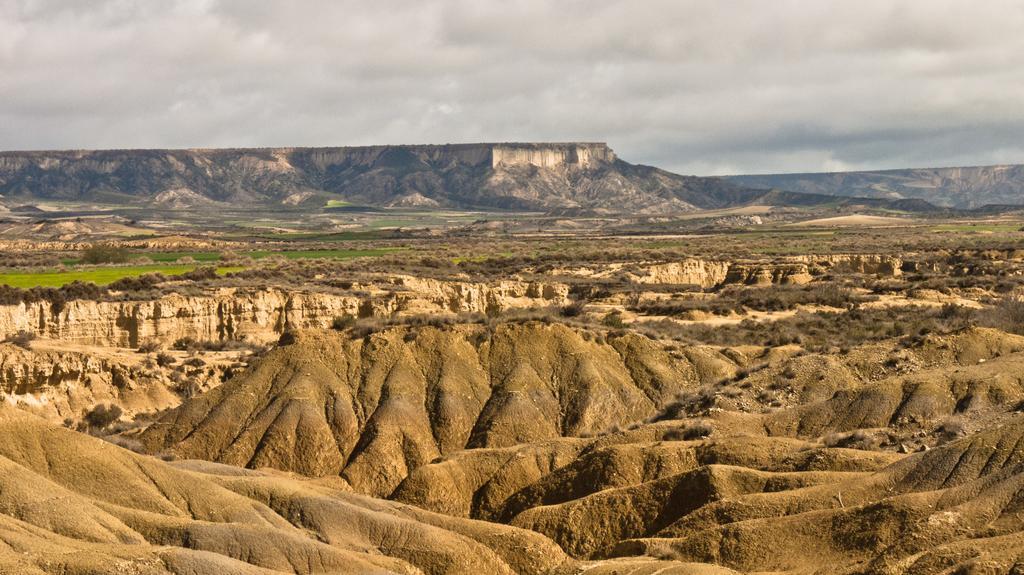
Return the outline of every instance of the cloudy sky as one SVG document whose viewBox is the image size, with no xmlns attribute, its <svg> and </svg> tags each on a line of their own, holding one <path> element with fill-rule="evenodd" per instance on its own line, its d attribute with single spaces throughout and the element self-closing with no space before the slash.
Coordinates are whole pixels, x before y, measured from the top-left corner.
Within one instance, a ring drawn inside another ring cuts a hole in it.
<svg viewBox="0 0 1024 575">
<path fill-rule="evenodd" d="M 595 140 L 608 142 L 624 159 L 700 175 L 1024 162 L 1024 2 L 1015 0 L 304 0 L 1 0 L 0 5 L 0 149 L 268 146 L 494 141 Z"/>
</svg>

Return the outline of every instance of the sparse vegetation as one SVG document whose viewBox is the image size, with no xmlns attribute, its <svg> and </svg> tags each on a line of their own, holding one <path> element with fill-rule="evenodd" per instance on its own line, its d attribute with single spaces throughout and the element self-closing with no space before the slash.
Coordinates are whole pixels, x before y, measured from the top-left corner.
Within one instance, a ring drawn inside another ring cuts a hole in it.
<svg viewBox="0 0 1024 575">
<path fill-rule="evenodd" d="M 4 338 L 3 342 L 12 344 L 27 350 L 31 348 L 32 341 L 36 339 L 36 333 L 21 330 Z"/>
<path fill-rule="evenodd" d="M 125 248 L 110 244 L 93 244 L 83 251 L 81 257 L 81 263 L 88 264 L 114 264 L 127 263 L 131 258 L 131 252 Z"/>
<path fill-rule="evenodd" d="M 341 316 L 337 316 L 332 319 L 331 326 L 334 330 L 342 331 L 351 328 L 356 325 L 356 318 L 350 315 L 343 315 Z"/>
<path fill-rule="evenodd" d="M 89 427 L 95 430 L 103 430 L 109 427 L 121 417 L 123 413 L 121 407 L 115 404 L 98 404 L 84 414 L 83 420 Z"/>
</svg>

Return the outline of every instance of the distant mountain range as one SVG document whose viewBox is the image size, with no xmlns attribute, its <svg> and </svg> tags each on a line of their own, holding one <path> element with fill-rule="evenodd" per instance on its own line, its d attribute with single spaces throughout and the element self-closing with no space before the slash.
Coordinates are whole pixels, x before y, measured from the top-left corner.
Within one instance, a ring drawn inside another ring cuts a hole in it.
<svg viewBox="0 0 1024 575">
<path fill-rule="evenodd" d="M 0 201 L 9 208 L 47 201 L 79 202 L 123 206 L 149 206 L 176 209 L 203 209 L 294 206 L 301 210 L 351 206 L 468 209 L 495 209 L 568 213 L 623 213 L 647 215 L 718 209 L 755 204 L 781 206 L 846 206 L 924 211 L 935 210 L 934 201 L 951 206 L 973 206 L 991 202 L 972 200 L 970 194 L 1006 202 L 1020 192 L 1024 172 L 974 177 L 976 192 L 962 191 L 954 202 L 932 191 L 946 187 L 925 188 L 923 181 L 944 183 L 953 177 L 927 179 L 927 170 L 911 171 L 918 176 L 887 176 L 888 187 L 873 183 L 883 172 L 859 175 L 742 176 L 731 178 L 711 178 L 679 175 L 653 167 L 624 162 L 604 143 L 573 143 L 493 143 L 441 145 L 396 145 L 320 148 L 196 149 L 0 152 Z M 982 181 L 991 181 L 998 192 L 986 189 Z"/>
<path fill-rule="evenodd" d="M 797 192 L 853 197 L 881 198 L 894 200 L 905 199 L 921 199 L 938 206 L 965 209 L 973 209 L 988 205 L 1024 205 L 1024 165 L 998 165 L 990 166 L 886 170 L 828 173 L 810 173 L 732 176 L 724 179 L 739 186 L 767 189 L 782 189 Z"/>
</svg>

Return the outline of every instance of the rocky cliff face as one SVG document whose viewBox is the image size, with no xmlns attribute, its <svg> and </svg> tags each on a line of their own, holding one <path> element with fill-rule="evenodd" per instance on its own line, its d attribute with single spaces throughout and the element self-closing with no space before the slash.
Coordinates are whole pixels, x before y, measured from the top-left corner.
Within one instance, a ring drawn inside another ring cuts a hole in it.
<svg viewBox="0 0 1024 575">
<path fill-rule="evenodd" d="M 804 284 L 827 272 L 866 274 L 888 277 L 897 277 L 902 274 L 903 260 L 894 256 L 878 254 L 826 254 L 788 257 L 766 262 L 709 260 L 698 258 L 689 258 L 681 261 L 646 265 L 624 271 L 623 266 L 610 266 L 604 269 L 557 269 L 554 273 L 602 277 L 623 274 L 632 282 L 643 284 L 680 285 L 696 285 L 706 288 L 728 285 L 759 285 Z"/>
<path fill-rule="evenodd" d="M 29 350 L 8 344 L 0 344 L 0 402 L 34 413 L 56 423 L 77 424 L 88 410 L 99 404 L 114 404 L 122 409 L 124 417 L 129 420 L 136 414 L 154 412 L 177 406 L 183 397 L 214 387 L 222 381 L 242 357 L 242 352 L 206 352 L 202 361 L 186 365 L 185 352 L 169 352 L 174 364 L 159 365 L 149 356 L 132 351 L 73 346 L 62 342 L 36 341 Z"/>
<path fill-rule="evenodd" d="M 602 163 L 613 163 L 616 159 L 615 155 L 607 145 L 602 143 L 550 145 L 545 146 L 499 145 L 492 147 L 490 151 L 492 168 L 527 165 L 543 168 L 552 168 L 570 165 L 585 167 Z"/>
<path fill-rule="evenodd" d="M 713 261 L 693 258 L 677 262 L 651 265 L 634 274 L 632 279 L 638 283 L 674 285 L 698 285 L 705 288 L 713 287 L 721 284 L 727 280 L 732 263 L 721 261 Z"/>
<path fill-rule="evenodd" d="M 176 208 L 201 205 L 214 211 L 219 206 L 302 204 L 319 211 L 327 198 L 341 198 L 357 204 L 376 206 L 433 206 L 463 208 L 503 208 L 537 210 L 596 209 L 642 213 L 659 213 L 721 207 L 748 202 L 760 195 L 714 178 L 685 177 L 649 167 L 623 163 L 604 143 L 502 143 L 494 144 L 197 150 L 128 150 L 0 153 L 0 195 L 15 202 L 42 199 L 85 200 L 93 202 L 154 204 Z"/>
<path fill-rule="evenodd" d="M 567 285 L 506 281 L 490 284 L 440 281 L 398 276 L 388 290 L 378 290 L 365 297 L 341 294 L 290 292 L 279 289 L 249 290 L 223 289 L 209 295 L 189 296 L 173 294 L 151 301 L 103 301 L 73 300 L 56 310 L 49 302 L 36 302 L 0 307 L 0 333 L 32 332 L 42 337 L 71 342 L 120 347 L 136 347 L 145 342 L 152 341 L 168 344 L 185 337 L 214 341 L 244 338 L 249 341 L 264 342 L 276 340 L 286 328 L 326 328 L 339 316 L 366 317 L 387 317 L 393 314 L 484 313 L 499 311 L 512 307 L 541 307 L 567 304 L 568 289 Z"/>
<path fill-rule="evenodd" d="M 809 265 L 816 266 L 820 269 L 841 273 L 870 274 L 874 275 L 896 277 L 902 275 L 903 261 L 900 257 L 882 254 L 826 254 L 823 255 L 798 256 L 792 259 L 805 262 Z"/>
</svg>

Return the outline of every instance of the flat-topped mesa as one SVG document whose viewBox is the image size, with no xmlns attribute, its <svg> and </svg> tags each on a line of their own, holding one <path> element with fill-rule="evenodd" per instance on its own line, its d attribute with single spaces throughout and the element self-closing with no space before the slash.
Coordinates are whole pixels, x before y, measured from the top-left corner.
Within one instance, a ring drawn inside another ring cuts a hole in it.
<svg viewBox="0 0 1024 575">
<path fill-rule="evenodd" d="M 530 165 L 542 168 L 552 168 L 565 165 L 589 166 L 596 162 L 613 162 L 616 158 L 615 154 L 607 144 L 602 142 L 531 143 L 516 142 L 502 143 L 453 144 L 435 145 L 387 145 L 329 148 L 302 148 L 278 151 L 287 155 L 304 157 L 313 165 L 322 170 L 332 166 L 342 165 L 370 167 L 411 162 L 418 162 L 438 166 L 488 166 L 492 168 Z"/>
<path fill-rule="evenodd" d="M 551 168 L 563 165 L 575 164 L 585 168 L 595 162 L 611 163 L 616 159 L 614 152 L 604 143 L 565 143 L 563 144 L 505 144 L 491 145 L 491 167 L 521 165 L 531 165 L 543 168 Z"/>
<path fill-rule="evenodd" d="M 597 210 L 638 214 L 689 212 L 699 209 L 717 209 L 754 200 L 747 192 L 713 178 L 683 176 L 621 161 L 607 144 L 598 142 L 494 142 L 490 143 L 267 148 L 0 152 L 0 194 L 5 201 L 26 202 L 53 200 L 154 205 L 166 209 L 200 208 L 214 210 L 285 205 L 318 212 L 334 198 L 358 206 L 522 210 L 530 211 Z M 566 173 L 586 175 L 582 177 L 565 177 Z"/>
</svg>

